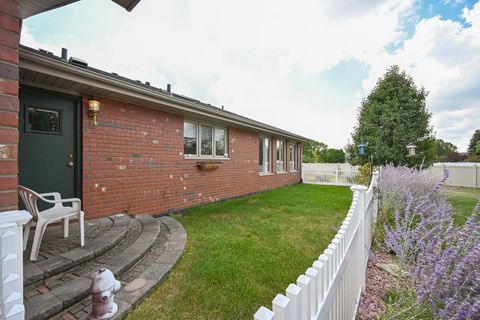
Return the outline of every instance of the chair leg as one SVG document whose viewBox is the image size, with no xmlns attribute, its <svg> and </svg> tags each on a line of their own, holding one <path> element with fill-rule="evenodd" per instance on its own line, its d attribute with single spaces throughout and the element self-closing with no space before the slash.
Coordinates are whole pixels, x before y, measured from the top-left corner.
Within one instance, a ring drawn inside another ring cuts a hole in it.
<svg viewBox="0 0 480 320">
<path fill-rule="evenodd" d="M 48 224 L 48 222 L 47 221 L 43 221 L 39 219 L 37 222 L 37 224 L 34 236 L 30 258 L 31 261 L 36 261 L 37 259 L 40 247 L 41 241 L 43 237 L 46 228 Z"/>
<path fill-rule="evenodd" d="M 23 250 L 25 251 L 26 249 L 29 236 L 30 229 L 32 225 L 32 223 L 30 220 L 25 226 L 23 238 Z"/>
<path fill-rule="evenodd" d="M 80 235 L 81 245 L 83 248 L 84 244 L 84 212 L 82 211 L 80 211 L 79 216 L 79 221 Z"/>
<path fill-rule="evenodd" d="M 63 220 L 63 228 L 64 238 L 68 237 L 69 235 L 69 217 L 65 217 Z"/>
</svg>

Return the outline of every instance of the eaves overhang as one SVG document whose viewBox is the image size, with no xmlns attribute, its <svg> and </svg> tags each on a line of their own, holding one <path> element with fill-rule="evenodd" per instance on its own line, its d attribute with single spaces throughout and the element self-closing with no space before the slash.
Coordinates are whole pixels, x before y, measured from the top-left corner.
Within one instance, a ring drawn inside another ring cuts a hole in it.
<svg viewBox="0 0 480 320">
<path fill-rule="evenodd" d="M 55 9 L 74 3 L 80 0 L 19 0 L 19 16 L 22 20 L 38 14 Z M 130 12 L 141 0 L 111 0 Z"/>
<path fill-rule="evenodd" d="M 168 93 L 164 90 L 157 88 L 96 69 L 80 67 L 67 62 L 53 55 L 46 55 L 36 50 L 22 46 L 19 51 L 20 85 L 32 86 L 77 95 L 91 95 L 114 99 L 175 114 L 179 114 L 191 118 L 198 118 L 218 122 L 231 126 L 283 138 L 305 142 L 310 141 L 311 139 L 265 124 L 210 105 L 205 104 L 190 98 Z M 38 83 L 37 78 L 44 79 L 43 83 Z"/>
</svg>

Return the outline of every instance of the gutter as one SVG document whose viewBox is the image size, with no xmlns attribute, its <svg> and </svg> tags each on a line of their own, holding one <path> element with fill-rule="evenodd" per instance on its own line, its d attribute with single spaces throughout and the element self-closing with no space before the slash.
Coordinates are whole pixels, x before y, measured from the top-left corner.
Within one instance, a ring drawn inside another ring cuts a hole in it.
<svg viewBox="0 0 480 320">
<path fill-rule="evenodd" d="M 38 72 L 112 92 L 125 95 L 165 106 L 177 111 L 185 112 L 219 120 L 278 136 L 305 142 L 312 140 L 310 139 L 242 116 L 241 116 L 213 107 L 207 106 L 163 93 L 158 90 L 134 84 L 127 81 L 93 71 L 90 69 L 79 67 L 63 61 L 54 57 L 49 57 L 27 49 L 23 46 L 19 50 L 19 67 L 29 70 Z"/>
</svg>

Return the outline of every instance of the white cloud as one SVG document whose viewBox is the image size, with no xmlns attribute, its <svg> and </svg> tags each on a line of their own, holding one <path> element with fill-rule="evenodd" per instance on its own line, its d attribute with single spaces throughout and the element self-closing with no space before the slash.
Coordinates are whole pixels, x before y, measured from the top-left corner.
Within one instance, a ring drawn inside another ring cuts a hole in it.
<svg viewBox="0 0 480 320">
<path fill-rule="evenodd" d="M 416 6 L 414 0 L 370 1 L 361 5 L 355 0 L 329 1 L 248 0 L 232 2 L 217 0 L 152 1 L 144 0 L 127 17 L 118 20 L 122 21 L 107 39 L 97 37 L 94 31 L 89 39 L 79 39 L 74 35 L 65 35 L 61 44 L 40 43 L 32 37 L 26 20 L 22 34 L 22 43 L 35 47 L 41 47 L 59 53 L 61 45 L 68 47 L 71 54 L 87 60 L 90 65 L 163 87 L 170 81 L 174 90 L 219 106 L 224 105 L 229 110 L 325 142 L 334 147 L 341 147 L 345 145 L 355 123 L 359 98 L 369 91 L 388 66 L 398 64 L 413 76 L 415 80 L 430 90 L 429 104 L 433 112 L 471 108 L 478 86 L 473 80 L 479 70 L 478 53 L 479 4 L 472 10 L 464 9 L 463 16 L 473 26 L 466 28 L 457 23 L 433 18 L 419 23 L 412 38 L 405 41 L 404 46 L 391 55 L 385 50 L 387 46 L 402 43 L 406 36 L 402 26 L 415 20 L 414 10 Z M 370 73 L 363 83 L 364 92 L 344 99 L 342 91 L 307 82 L 349 58 L 370 65 Z M 462 139 L 452 135 L 452 142 L 464 144 Z M 445 132 L 439 121 L 436 129 L 439 134 Z M 115 13 L 105 11 L 100 17 Z M 89 24 L 96 26 L 93 19 Z"/>
<path fill-rule="evenodd" d="M 372 67 L 369 77 L 364 82 L 364 93 L 369 91 L 388 66 L 396 64 L 409 73 L 417 84 L 424 86 L 430 93 L 426 103 L 433 116 L 433 122 L 438 138 L 446 139 L 457 145 L 461 151 L 466 151 L 469 139 L 480 122 L 480 83 L 477 78 L 480 73 L 480 3 L 477 3 L 472 9 L 464 8 L 463 15 L 470 26 L 465 27 L 461 23 L 450 20 L 442 20 L 438 17 L 423 20 L 419 22 L 412 37 L 404 42 L 404 46 L 393 54 L 385 53 L 376 57 L 376 61 L 367 61 Z"/>
</svg>

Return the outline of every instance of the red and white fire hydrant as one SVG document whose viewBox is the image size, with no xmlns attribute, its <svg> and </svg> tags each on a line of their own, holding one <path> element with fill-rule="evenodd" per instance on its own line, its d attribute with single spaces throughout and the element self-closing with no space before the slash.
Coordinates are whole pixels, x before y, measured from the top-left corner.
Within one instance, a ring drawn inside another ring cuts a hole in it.
<svg viewBox="0 0 480 320">
<path fill-rule="evenodd" d="M 94 274 L 93 273 L 91 289 L 92 299 L 92 311 L 89 316 L 89 320 L 100 320 L 109 319 L 114 316 L 118 309 L 117 305 L 114 301 L 114 296 L 119 290 L 122 284 L 117 280 L 116 280 L 112 272 L 106 268 L 102 268 Z"/>
</svg>

